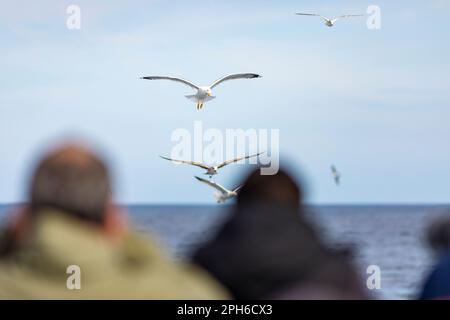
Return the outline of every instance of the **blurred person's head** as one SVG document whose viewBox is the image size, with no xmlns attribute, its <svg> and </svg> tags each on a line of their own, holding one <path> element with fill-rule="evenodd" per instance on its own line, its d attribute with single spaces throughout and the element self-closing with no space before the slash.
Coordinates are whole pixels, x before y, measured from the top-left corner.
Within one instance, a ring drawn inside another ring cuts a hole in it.
<svg viewBox="0 0 450 320">
<path fill-rule="evenodd" d="M 42 214 L 49 211 L 71 217 L 90 224 L 99 228 L 108 236 L 120 238 L 124 231 L 125 221 L 122 211 L 112 203 L 112 186 L 109 169 L 103 160 L 85 144 L 72 142 L 68 142 L 50 150 L 41 159 L 33 172 L 28 192 L 28 205 L 20 211 L 12 227 L 13 237 L 17 239 L 27 233 L 28 227 L 33 225 L 32 222 Z"/>
<path fill-rule="evenodd" d="M 99 224 L 104 222 L 105 214 L 110 200 L 111 192 L 111 183 L 108 169 L 104 162 L 96 155 L 86 147 L 79 144 L 68 144 L 60 147 L 44 156 L 38 165 L 33 175 L 29 191 L 29 198 L 31 213 L 36 215 L 40 210 L 50 208 L 60 210 L 84 220 Z"/>
<path fill-rule="evenodd" d="M 261 204 L 280 205 L 296 209 L 299 207 L 303 199 L 303 193 L 301 188 L 286 171 L 280 169 L 276 175 L 261 175 L 259 170 L 255 170 L 247 177 L 238 195 L 237 200 L 238 206 L 244 206 L 256 204 Z"/>
<path fill-rule="evenodd" d="M 426 240 L 428 245 L 435 253 L 439 255 L 450 250 L 450 215 L 444 215 L 433 220 L 429 225 L 426 231 Z"/>
</svg>

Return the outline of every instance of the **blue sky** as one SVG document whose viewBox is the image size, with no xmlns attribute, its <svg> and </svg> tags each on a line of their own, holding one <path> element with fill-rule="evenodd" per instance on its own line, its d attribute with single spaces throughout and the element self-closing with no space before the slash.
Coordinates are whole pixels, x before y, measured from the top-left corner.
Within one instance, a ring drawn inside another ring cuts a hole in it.
<svg viewBox="0 0 450 320">
<path fill-rule="evenodd" d="M 450 199 L 450 83 L 448 1 L 210 1 L 27 1 L 1 2 L 0 19 L 0 149 L 0 203 L 23 201 L 31 168 L 44 147 L 63 136 L 75 135 L 87 138 L 105 149 L 113 167 L 119 201 L 129 203 L 213 203 L 212 191 L 193 180 L 193 175 L 200 173 L 196 168 L 175 166 L 158 158 L 159 154 L 169 154 L 173 144 L 170 140 L 172 131 L 178 128 L 192 129 L 194 121 L 201 120 L 206 128 L 251 128 L 280 129 L 281 164 L 289 167 L 307 186 L 309 203 L 448 203 Z M 200 112 L 183 96 L 192 92 L 189 88 L 167 82 L 151 82 L 139 80 L 140 75 L 167 74 L 184 77 L 201 84 L 207 84 L 225 74 L 244 71 L 260 73 L 263 79 L 241 82 L 229 82 L 215 89 L 217 97 Z M 364 13 L 372 3 L 381 7 L 382 29 L 375 31 L 366 29 L 366 17 L 338 22 L 334 28 L 326 28 L 318 18 L 294 16 L 295 11 L 318 12 L 327 16 L 337 16 L 343 13 Z M 217 180 L 227 186 L 235 185 L 248 168 L 238 165 L 224 169 Z M 70 3 L 81 7 L 81 30 L 68 30 L 66 8 Z M 334 186 L 328 169 L 334 162 L 344 174 L 341 189 Z"/>
</svg>

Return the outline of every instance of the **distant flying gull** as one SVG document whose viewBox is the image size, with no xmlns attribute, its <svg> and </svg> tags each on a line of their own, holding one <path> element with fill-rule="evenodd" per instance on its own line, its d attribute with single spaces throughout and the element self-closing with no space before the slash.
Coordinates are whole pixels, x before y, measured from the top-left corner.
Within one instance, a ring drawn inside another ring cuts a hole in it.
<svg viewBox="0 0 450 320">
<path fill-rule="evenodd" d="M 339 186 L 340 184 L 341 174 L 334 165 L 331 168 L 332 174 L 336 184 L 337 185 Z"/>
<path fill-rule="evenodd" d="M 343 15 L 332 19 L 324 17 L 318 14 L 304 13 L 296 13 L 296 15 L 309 16 L 316 16 L 321 17 L 324 21 L 326 26 L 331 27 L 333 27 L 338 20 L 340 19 L 352 17 L 360 17 L 365 15 Z"/>
<path fill-rule="evenodd" d="M 222 163 L 218 165 L 213 166 L 209 166 L 205 164 L 197 162 L 191 161 L 177 160 L 161 156 L 160 157 L 166 160 L 172 161 L 178 163 L 188 164 L 202 168 L 206 170 L 208 170 L 203 174 L 208 175 L 211 177 L 214 175 L 218 174 L 218 170 L 232 163 L 238 162 L 238 161 L 254 157 L 256 157 L 262 154 L 263 152 L 260 153 L 248 156 L 241 157 L 230 160 L 225 161 Z"/>
<path fill-rule="evenodd" d="M 195 95 L 186 95 L 185 97 L 197 103 L 197 109 L 202 109 L 204 103 L 211 100 L 215 98 L 212 94 L 212 89 L 221 83 L 230 80 L 243 79 L 247 79 L 260 78 L 261 76 L 257 74 L 249 73 L 243 73 L 239 74 L 234 74 L 226 76 L 216 81 L 210 86 L 199 86 L 187 80 L 175 77 L 165 76 L 149 76 L 143 77 L 140 79 L 153 80 L 169 80 L 183 83 L 198 91 Z"/>
<path fill-rule="evenodd" d="M 213 181 L 208 180 L 195 176 L 196 179 L 214 188 L 220 192 L 216 193 L 215 194 L 215 198 L 216 196 L 217 203 L 223 203 L 227 200 L 236 196 L 237 196 L 238 192 L 241 188 L 241 186 L 233 190 L 229 190 L 225 188 L 219 184 Z"/>
</svg>

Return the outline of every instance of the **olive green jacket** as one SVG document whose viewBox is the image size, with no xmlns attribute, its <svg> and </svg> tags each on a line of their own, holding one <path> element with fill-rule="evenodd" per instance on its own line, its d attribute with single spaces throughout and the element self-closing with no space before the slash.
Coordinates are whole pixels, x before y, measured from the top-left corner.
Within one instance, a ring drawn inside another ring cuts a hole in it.
<svg viewBox="0 0 450 320">
<path fill-rule="evenodd" d="M 48 212 L 39 216 L 34 224 L 33 231 L 20 246 L 9 253 L 0 255 L 0 299 L 224 299 L 229 298 L 224 290 L 204 272 L 192 266 L 176 264 L 161 254 L 155 245 L 147 239 L 133 233 L 128 233 L 120 244 L 112 244 L 94 227 L 63 214 L 55 212 Z M 76 289 L 79 283 L 81 289 Z"/>
</svg>

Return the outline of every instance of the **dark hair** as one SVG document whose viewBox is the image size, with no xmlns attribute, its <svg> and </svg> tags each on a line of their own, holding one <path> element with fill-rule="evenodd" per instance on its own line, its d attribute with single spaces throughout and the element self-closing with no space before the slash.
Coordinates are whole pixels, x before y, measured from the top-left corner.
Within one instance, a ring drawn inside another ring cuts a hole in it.
<svg viewBox="0 0 450 320">
<path fill-rule="evenodd" d="M 426 230 L 426 239 L 428 244 L 430 248 L 438 254 L 448 251 L 450 248 L 450 215 L 446 214 L 438 217 L 433 220 L 428 226 Z"/>
<path fill-rule="evenodd" d="M 103 161 L 86 149 L 79 146 L 67 145 L 47 155 L 38 165 L 33 176 L 29 193 L 30 202 L 32 213 L 37 214 L 41 209 L 50 208 L 57 209 L 82 219 L 97 223 L 102 223 L 106 206 L 111 192 L 111 184 L 108 169 Z"/>
<path fill-rule="evenodd" d="M 303 193 L 300 187 L 291 177 L 288 173 L 283 170 L 279 170 L 277 174 L 273 175 L 261 175 L 260 170 L 256 170 L 251 173 L 244 182 L 243 186 L 238 195 L 237 200 L 238 205 L 246 205 L 254 203 L 264 203 L 279 204 L 295 208 L 299 207 L 303 197 Z"/>
</svg>

